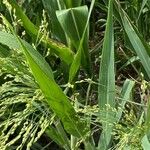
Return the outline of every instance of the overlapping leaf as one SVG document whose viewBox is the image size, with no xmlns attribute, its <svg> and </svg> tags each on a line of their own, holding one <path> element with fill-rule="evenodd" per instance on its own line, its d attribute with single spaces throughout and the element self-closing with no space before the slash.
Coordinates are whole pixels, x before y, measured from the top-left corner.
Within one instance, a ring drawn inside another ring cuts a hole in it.
<svg viewBox="0 0 150 150">
<path fill-rule="evenodd" d="M 89 74 L 90 70 L 90 62 L 88 44 L 89 35 L 88 32 L 88 27 L 86 27 L 86 21 L 87 23 L 88 15 L 88 10 L 87 6 L 82 6 L 80 7 L 72 8 L 59 11 L 56 12 L 57 17 L 60 23 L 66 34 L 69 41 L 70 41 L 69 45 L 74 46 L 72 47 L 76 49 L 74 50 L 78 52 L 76 53 L 80 53 L 76 58 L 75 62 L 76 62 L 74 66 L 77 66 L 79 66 L 81 62 L 83 66 Z M 84 33 L 84 29 L 87 32 Z M 74 68 L 74 72 L 76 70 L 75 67 Z M 84 34 L 83 36 L 83 32 Z M 79 63 L 77 63 L 78 61 Z M 71 74 L 70 76 L 72 76 Z M 83 44 L 80 44 L 81 43 Z M 86 30 L 85 29 L 86 28 Z"/>
<path fill-rule="evenodd" d="M 0 43 L 4 44 L 12 48 L 19 49 L 17 48 L 22 49 L 29 63 L 29 65 L 32 71 L 34 76 L 45 96 L 51 109 L 55 112 L 62 121 L 66 130 L 71 134 L 72 134 L 79 137 L 84 135 L 87 132 L 86 123 L 81 121 L 77 115 L 71 104 L 68 99 L 54 80 L 53 75 L 51 69 L 44 59 L 37 51 L 33 49 L 33 47 L 25 42 L 21 41 L 18 37 L 4 32 L 0 32 Z"/>
<path fill-rule="evenodd" d="M 55 52 L 53 53 L 56 53 L 62 60 L 68 64 L 72 63 L 72 62 L 74 58 L 73 52 L 67 47 L 61 43 L 53 40 L 49 38 L 43 37 L 42 40 L 43 43 L 45 44 Z M 15 10 L 17 18 L 20 19 L 23 25 L 23 26 L 30 35 L 34 37 L 38 37 L 38 34 L 40 39 L 42 37 L 42 33 L 41 32 L 39 36 L 39 31 L 38 27 L 35 26 L 23 12 L 21 8 L 18 5 L 15 0 L 9 0 L 9 2 L 11 5 Z"/>
<path fill-rule="evenodd" d="M 57 17 L 56 16 L 56 11 L 59 10 L 64 9 L 63 0 L 55 1 L 57 0 L 42 0 L 45 10 L 47 10 L 49 16 L 51 23 L 50 21 L 51 27 L 51 31 L 54 38 L 59 40 L 65 43 L 66 43 L 66 37 L 64 32 L 58 21 Z"/>
</svg>

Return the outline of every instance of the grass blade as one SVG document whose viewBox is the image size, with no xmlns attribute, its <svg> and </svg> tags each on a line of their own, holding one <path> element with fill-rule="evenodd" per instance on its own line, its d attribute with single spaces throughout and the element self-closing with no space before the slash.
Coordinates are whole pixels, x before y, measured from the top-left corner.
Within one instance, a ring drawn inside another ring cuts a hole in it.
<svg viewBox="0 0 150 150">
<path fill-rule="evenodd" d="M 143 42 L 134 29 L 134 28 L 130 20 L 129 20 L 127 15 L 120 6 L 118 3 L 119 9 L 119 11 L 123 26 L 126 33 L 136 53 L 139 58 L 140 59 L 143 66 L 150 80 L 150 68 L 149 66 L 150 62 L 150 58 L 147 51 L 148 51 L 150 50 L 146 50 L 145 44 Z"/>
<path fill-rule="evenodd" d="M 100 114 L 100 118 L 103 122 L 102 121 L 102 126 L 103 130 L 99 141 L 99 149 L 105 150 L 106 148 L 107 150 L 111 139 L 112 125 L 114 122 L 114 121 L 113 117 L 115 116 L 114 112 L 111 112 L 111 115 L 110 117 L 110 111 L 112 111 L 113 108 L 115 108 L 115 81 L 114 62 L 114 41 L 113 22 L 113 0 L 110 0 L 109 3 L 108 10 L 108 14 L 106 28 L 105 33 L 103 46 L 102 53 L 102 57 L 100 66 L 99 81 L 98 98 L 99 102 Z M 102 116 L 101 111 L 105 111 L 105 114 L 103 115 Z"/>
<path fill-rule="evenodd" d="M 147 2 L 147 0 L 143 0 L 141 8 L 139 12 L 138 18 L 137 21 L 139 19 L 145 6 Z"/>
<path fill-rule="evenodd" d="M 122 101 L 120 104 L 121 109 L 118 109 L 118 111 L 116 115 L 117 123 L 119 121 L 122 115 L 123 110 L 127 101 L 130 99 L 130 95 L 133 87 L 135 83 L 134 81 L 127 79 L 126 80 L 124 83 L 121 93 L 121 98 L 119 98 L 123 100 Z"/>
</svg>

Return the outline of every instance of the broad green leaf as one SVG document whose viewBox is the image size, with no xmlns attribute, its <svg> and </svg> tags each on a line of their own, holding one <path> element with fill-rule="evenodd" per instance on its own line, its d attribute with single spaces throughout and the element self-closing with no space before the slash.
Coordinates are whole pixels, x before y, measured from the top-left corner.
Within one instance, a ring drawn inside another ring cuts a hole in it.
<svg viewBox="0 0 150 150">
<path fill-rule="evenodd" d="M 79 137 L 84 136 L 87 130 L 86 125 L 86 123 L 80 120 L 72 106 L 68 99 L 65 95 L 61 89 L 56 83 L 54 80 L 52 72 L 50 67 L 41 55 L 30 45 L 25 42 L 23 42 L 16 36 L 14 36 L 10 34 L 2 32 L 0 32 L 0 43 L 4 44 L 10 47 L 10 48 L 14 48 L 23 50 L 33 74 L 47 100 L 48 103 L 50 107 L 61 120 L 62 121 L 67 132 L 74 135 L 75 136 Z"/>
<path fill-rule="evenodd" d="M 102 121 L 102 126 L 103 130 L 99 141 L 99 145 L 98 148 L 103 150 L 107 150 L 110 143 L 111 138 L 111 134 L 113 126 L 113 124 L 115 120 L 115 113 L 113 110 L 115 107 L 115 81 L 114 62 L 114 41 L 113 22 L 113 0 L 110 0 L 109 2 L 108 11 L 108 15 L 107 20 L 105 33 L 103 46 L 102 51 L 102 56 L 100 65 L 99 80 L 98 96 L 98 100 L 100 111 L 100 118 Z M 103 113 L 104 111 L 105 113 L 105 114 Z"/>
<path fill-rule="evenodd" d="M 57 11 L 56 12 L 57 17 L 61 25 L 68 37 L 71 44 L 76 50 L 77 51 L 79 50 L 79 46 L 81 42 L 82 37 L 83 39 L 82 46 L 80 51 L 81 54 L 78 55 L 78 60 L 81 56 L 81 62 L 83 66 L 89 74 L 90 68 L 90 64 L 89 51 L 88 44 L 89 34 L 88 27 L 87 25 L 85 34 L 84 32 L 85 28 L 88 17 L 88 10 L 87 6 L 83 6 L 79 7 L 73 8 Z M 84 37 L 83 34 L 83 32 L 84 33 Z M 75 60 L 76 62 L 78 61 L 76 60 Z"/>
<path fill-rule="evenodd" d="M 63 0 L 67 8 L 71 8 L 80 6 L 82 1 L 83 0 Z"/>
<path fill-rule="evenodd" d="M 42 40 L 43 43 L 45 44 L 55 52 L 53 53 L 56 53 L 62 60 L 68 64 L 72 63 L 73 59 L 74 59 L 74 55 L 72 51 L 67 47 L 61 43 L 53 40 L 49 38 L 43 37 Z M 39 36 L 39 31 L 38 27 L 35 26 L 23 12 L 21 8 L 18 5 L 15 0 L 9 0 L 9 2 L 11 5 L 15 10 L 17 18 L 21 20 L 22 23 L 24 28 L 25 28 L 28 33 L 34 37 L 38 37 L 38 34 L 40 39 L 42 36 L 42 32 Z"/>
<path fill-rule="evenodd" d="M 75 48 L 78 49 L 79 44 L 83 33 L 84 31 L 85 26 L 88 16 L 88 10 L 87 6 L 83 6 L 79 7 L 67 9 L 56 11 L 56 14 L 59 21 L 61 25 L 65 32 L 72 42 Z M 85 38 L 87 42 L 88 37 L 88 33 L 86 31 L 86 35 Z M 87 43 L 83 43 L 86 44 L 87 47 Z"/>
<path fill-rule="evenodd" d="M 132 24 L 128 18 L 127 15 L 119 5 L 118 4 L 119 8 L 119 11 L 122 21 L 123 26 L 126 33 L 136 53 L 139 58 L 140 59 L 143 66 L 150 80 L 150 69 L 149 65 L 150 63 L 150 58 L 146 49 L 147 48 L 143 42 L 134 29 L 133 25 Z"/>
<path fill-rule="evenodd" d="M 77 45 L 78 47 L 76 48 L 78 48 L 74 59 L 72 64 L 70 68 L 69 75 L 69 82 L 73 82 L 72 81 L 74 78 L 80 66 L 81 62 L 81 57 L 85 55 L 81 55 L 83 54 L 83 44 L 86 33 L 87 35 L 87 30 L 91 14 L 92 10 L 94 6 L 95 0 L 92 0 L 90 7 L 90 8 L 87 20 L 86 19 L 86 23 L 82 32 L 82 36 L 80 37 L 80 36 L 79 31 L 75 22 L 74 26 L 75 24 L 75 29 L 73 30 L 77 31 L 76 35 L 77 35 L 76 37 L 72 36 L 74 34 L 72 33 L 70 34 L 69 32 L 70 37 L 73 37 L 73 39 L 77 39 L 77 38 L 79 39 L 80 38 L 80 40 L 79 45 Z M 87 50 L 85 51 L 88 53 L 90 53 Z M 89 55 L 88 58 L 85 59 L 90 59 L 89 58 Z M 86 60 L 84 59 L 83 59 L 84 62 Z M 75 16 L 73 15 L 71 14 L 71 16 Z M 75 21 L 73 17 L 72 19 Z M 86 68 L 90 68 L 89 66 Z M 78 42 L 76 43 L 78 44 Z"/>
<path fill-rule="evenodd" d="M 76 113 L 68 99 L 64 94 L 60 88 L 49 75 L 48 77 L 47 75 L 42 68 L 39 63 L 38 63 L 40 60 L 38 56 L 38 61 L 37 63 L 33 58 L 34 58 L 24 47 L 25 54 L 29 63 L 30 67 L 32 70 L 33 74 L 39 85 L 44 94 L 48 101 L 48 103 L 53 111 L 57 114 L 57 116 L 61 119 L 63 123 L 65 128 L 69 133 L 74 135 L 80 137 L 84 135 L 85 131 L 84 129 L 86 124 L 85 124 L 79 120 Z M 82 128 L 82 132 L 81 130 Z"/>
<path fill-rule="evenodd" d="M 47 10 L 49 16 L 51 23 L 50 21 L 51 27 L 51 31 L 54 38 L 59 40 L 65 43 L 66 43 L 66 37 L 64 32 L 56 16 L 56 10 L 59 10 L 64 9 L 63 3 L 62 5 L 63 0 L 62 1 L 60 0 L 59 1 L 55 0 L 42 0 L 45 10 Z"/>
</svg>

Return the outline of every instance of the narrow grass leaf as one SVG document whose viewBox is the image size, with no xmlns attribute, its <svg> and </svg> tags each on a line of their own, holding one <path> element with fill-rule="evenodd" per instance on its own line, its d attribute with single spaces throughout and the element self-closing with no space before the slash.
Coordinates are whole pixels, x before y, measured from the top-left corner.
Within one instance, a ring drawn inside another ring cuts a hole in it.
<svg viewBox="0 0 150 150">
<path fill-rule="evenodd" d="M 139 58 L 140 59 L 143 66 L 150 80 L 150 68 L 149 66 L 150 62 L 150 58 L 147 51 L 145 46 L 144 44 L 138 35 L 134 29 L 134 26 L 133 28 L 132 24 L 128 18 L 126 13 L 120 8 L 122 7 L 119 7 L 119 11 L 122 21 L 123 26 L 126 33 L 136 53 Z"/>
<path fill-rule="evenodd" d="M 114 62 L 114 41 L 113 22 L 113 0 L 110 0 L 109 2 L 108 11 L 108 15 L 107 20 L 105 33 L 103 46 L 102 51 L 102 56 L 100 65 L 99 80 L 98 99 L 100 111 L 100 117 L 100 118 L 103 122 L 102 121 L 102 126 L 103 130 L 99 141 L 99 149 L 103 149 L 104 150 L 108 149 L 108 147 L 110 143 L 113 124 L 115 120 L 115 112 L 113 112 L 113 110 L 115 107 L 115 81 Z M 104 116 L 104 114 L 101 114 L 104 110 L 106 112 Z"/>
<path fill-rule="evenodd" d="M 47 127 L 49 128 L 45 131 L 48 136 L 52 139 L 59 145 L 62 147 L 65 147 L 63 146 L 67 143 L 64 143 L 64 142 L 60 135 L 56 130 L 56 129 L 52 127 Z"/>
<path fill-rule="evenodd" d="M 140 60 L 138 56 L 134 56 L 130 58 L 129 57 L 129 61 L 128 59 L 127 62 L 121 66 L 122 67 L 118 70 L 120 70 L 128 66 L 129 65 L 131 65 L 137 61 L 139 61 Z"/>
<path fill-rule="evenodd" d="M 119 105 L 120 109 L 119 107 L 117 114 L 116 115 L 116 121 L 118 122 L 120 119 L 122 115 L 125 105 L 128 100 L 130 100 L 130 95 L 132 90 L 135 83 L 134 81 L 127 79 L 126 79 L 123 86 L 121 93 L 120 100 L 121 98 L 120 107 Z"/>
<path fill-rule="evenodd" d="M 139 12 L 138 18 L 137 21 L 139 19 L 143 10 L 143 9 L 145 6 L 147 2 L 147 0 L 143 0 L 142 3 L 142 4 L 141 8 Z"/>
</svg>

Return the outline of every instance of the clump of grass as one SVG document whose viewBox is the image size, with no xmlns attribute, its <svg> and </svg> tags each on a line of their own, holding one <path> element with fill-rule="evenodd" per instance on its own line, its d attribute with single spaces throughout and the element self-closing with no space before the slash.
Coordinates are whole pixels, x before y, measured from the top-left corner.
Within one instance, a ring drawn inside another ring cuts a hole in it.
<svg viewBox="0 0 150 150">
<path fill-rule="evenodd" d="M 146 149 L 149 145 L 149 131 L 150 127 L 149 120 L 149 86 L 150 71 L 149 66 L 150 62 L 149 29 L 149 20 L 148 18 L 150 6 L 148 1 L 138 2 L 134 0 L 130 3 L 126 1 L 111 0 L 98 2 L 94 0 L 90 1 L 78 1 L 78 3 L 72 0 L 50 1 L 43 0 L 36 3 L 32 0 L 27 2 L 12 0 L 4 0 L 0 8 L 2 11 L 0 23 L 0 106 L 0 148 L 4 150 L 7 149 L 41 149 L 62 148 L 66 150 L 89 149 L 89 150 L 100 149 L 104 150 L 111 149 Z M 46 142 L 41 144 L 41 136 Z"/>
</svg>

